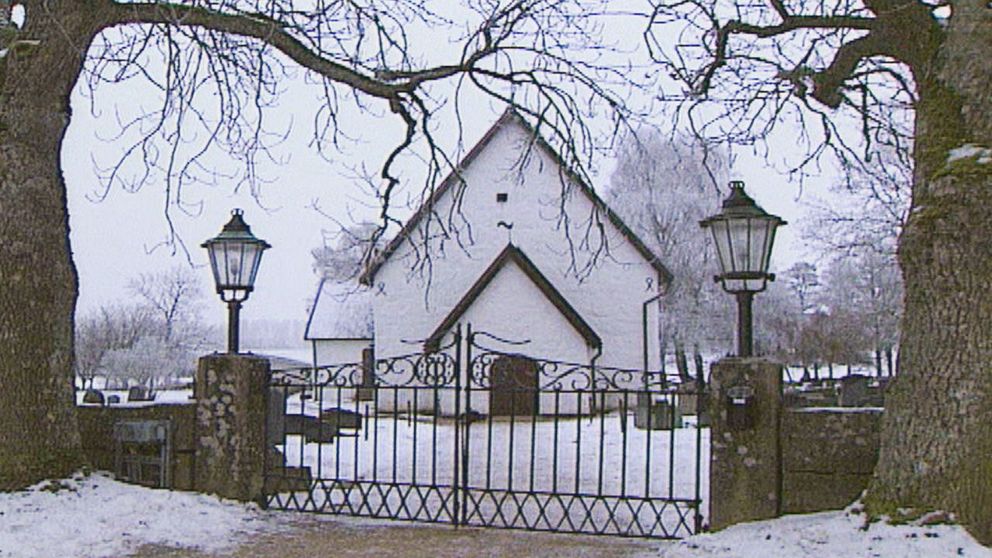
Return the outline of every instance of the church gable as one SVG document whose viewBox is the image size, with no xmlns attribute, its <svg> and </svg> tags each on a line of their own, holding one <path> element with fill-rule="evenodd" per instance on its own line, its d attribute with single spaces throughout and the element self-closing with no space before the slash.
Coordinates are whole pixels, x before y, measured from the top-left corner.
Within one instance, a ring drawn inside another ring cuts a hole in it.
<svg viewBox="0 0 992 558">
<path fill-rule="evenodd" d="M 486 291 L 500 273 L 509 266 L 516 266 L 539 292 L 583 339 L 589 348 L 598 349 L 603 345 L 600 337 L 587 322 L 544 275 L 530 259 L 517 247 L 509 243 L 500 254 L 468 290 L 434 330 L 425 342 L 425 350 L 436 351 L 442 339 L 462 318 L 472 306 Z M 517 304 L 524 301 L 516 299 Z"/>
<path fill-rule="evenodd" d="M 541 173 L 554 177 L 554 191 L 542 192 L 544 208 L 539 209 L 548 223 L 538 225 L 547 230 L 559 228 L 554 221 L 563 201 L 559 199 L 562 193 L 561 182 L 563 177 L 571 183 L 573 189 L 565 197 L 582 196 L 590 204 L 582 215 L 568 215 L 572 219 L 584 219 L 593 211 L 605 218 L 597 226 L 613 227 L 615 235 L 630 245 L 641 260 L 648 263 L 657 273 L 658 280 L 663 283 L 670 281 L 671 275 L 659 259 L 647 247 L 579 176 L 565 169 L 563 160 L 516 111 L 509 108 L 459 163 L 456 171 L 451 173 L 406 223 L 401 230 L 364 272 L 359 280 L 364 284 L 372 285 L 379 270 L 399 252 L 415 252 L 424 248 L 422 244 L 426 220 L 435 212 L 443 219 L 451 212 L 451 203 L 459 203 L 457 210 L 466 214 L 469 243 L 475 242 L 480 234 L 495 234 L 490 227 L 502 225 L 506 236 L 500 236 L 500 243 L 505 244 L 507 240 L 517 239 L 534 231 L 513 230 L 520 207 L 510 187 L 514 181 L 507 176 L 515 171 L 506 164 L 480 170 L 473 165 L 485 166 L 486 162 L 501 159 L 517 164 L 530 148 L 537 148 L 528 157 L 528 163 L 538 165 Z M 479 210 L 483 218 L 508 212 L 510 208 L 517 208 L 506 220 L 489 223 L 474 223 L 467 204 L 485 205 Z M 435 221 L 430 224 L 434 229 L 433 234 L 445 239 L 450 233 Z M 464 179 L 466 189 L 463 198 L 455 202 L 452 198 Z M 499 132 L 512 131 L 513 127 L 520 132 L 517 138 L 510 136 L 511 146 L 506 143 L 507 135 Z M 497 182 L 505 186 L 499 191 L 489 191 Z M 512 155 L 490 152 L 493 150 L 513 150 Z M 469 180 L 469 175 L 482 175 L 482 180 Z M 534 183 L 515 186 L 534 188 Z M 487 190 L 485 199 L 478 190 Z"/>
</svg>

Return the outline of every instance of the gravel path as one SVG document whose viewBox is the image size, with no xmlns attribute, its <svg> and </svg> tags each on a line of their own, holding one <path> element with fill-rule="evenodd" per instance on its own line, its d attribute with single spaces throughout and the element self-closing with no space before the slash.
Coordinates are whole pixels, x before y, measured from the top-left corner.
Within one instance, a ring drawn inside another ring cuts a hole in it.
<svg viewBox="0 0 992 558">
<path fill-rule="evenodd" d="M 614 558 L 658 555 L 658 550 L 666 542 L 602 537 L 582 536 L 493 529 L 463 528 L 456 529 L 446 525 L 428 525 L 389 521 L 360 520 L 304 516 L 289 519 L 278 532 L 254 536 L 235 548 L 215 554 L 206 554 L 196 551 L 149 546 L 143 548 L 134 556 L 141 558 L 245 558 L 253 557 L 304 558 L 326 557 L 395 556 L 415 558 L 471 557 L 475 558 L 524 557 Z"/>
</svg>

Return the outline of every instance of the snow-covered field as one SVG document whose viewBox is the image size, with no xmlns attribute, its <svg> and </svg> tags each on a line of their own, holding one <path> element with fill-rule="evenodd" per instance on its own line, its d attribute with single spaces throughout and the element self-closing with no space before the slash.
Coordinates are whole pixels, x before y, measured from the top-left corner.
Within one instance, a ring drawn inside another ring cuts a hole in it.
<svg viewBox="0 0 992 558">
<path fill-rule="evenodd" d="M 0 558 L 89 558 L 129 556 L 145 544 L 201 549 L 213 553 L 240 544 L 251 545 L 251 535 L 264 532 L 288 538 L 295 534 L 294 520 L 303 514 L 265 513 L 252 506 L 221 501 L 212 497 L 121 484 L 101 475 L 62 481 L 63 488 L 57 491 L 43 489 L 48 483 L 15 493 L 0 493 Z M 992 557 L 992 550 L 977 544 L 961 527 L 948 525 L 927 526 L 872 524 L 865 528 L 864 516 L 841 511 L 795 516 L 735 526 L 718 533 L 700 535 L 676 542 L 658 542 L 648 555 L 670 558 L 739 557 L 882 558 L 935 557 Z M 354 520 L 363 529 L 355 531 L 355 546 L 368 528 L 389 530 L 400 525 L 392 521 Z M 437 541 L 438 531 L 458 534 L 453 528 L 430 526 Z M 402 537 L 410 537 L 409 524 L 403 523 Z M 337 524 L 349 525 L 353 520 L 338 520 Z M 477 531 L 474 536 L 485 537 L 487 531 Z"/>
</svg>

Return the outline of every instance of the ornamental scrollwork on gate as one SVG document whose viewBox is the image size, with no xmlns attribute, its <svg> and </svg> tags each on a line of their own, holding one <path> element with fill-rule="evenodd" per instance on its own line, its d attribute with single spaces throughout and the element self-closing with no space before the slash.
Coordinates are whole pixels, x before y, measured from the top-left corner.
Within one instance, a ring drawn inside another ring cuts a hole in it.
<svg viewBox="0 0 992 558">
<path fill-rule="evenodd" d="M 663 372 L 595 366 L 589 364 L 537 359 L 523 355 L 489 350 L 473 356 L 468 368 L 470 386 L 474 389 L 492 389 L 494 367 L 504 366 L 532 367 L 536 380 L 536 385 L 525 373 L 505 374 L 501 376 L 502 383 L 507 387 L 531 388 L 543 391 L 647 391 L 662 392 L 674 389 L 677 377 L 670 378 Z"/>
</svg>

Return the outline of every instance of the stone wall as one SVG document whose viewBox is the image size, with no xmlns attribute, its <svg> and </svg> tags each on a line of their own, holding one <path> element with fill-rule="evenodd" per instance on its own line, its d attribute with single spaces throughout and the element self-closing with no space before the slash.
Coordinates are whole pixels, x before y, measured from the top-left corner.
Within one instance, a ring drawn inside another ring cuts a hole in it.
<svg viewBox="0 0 992 558">
<path fill-rule="evenodd" d="M 112 471 L 116 469 L 116 448 L 113 434 L 115 423 L 120 421 L 171 420 L 171 439 L 170 488 L 192 490 L 244 501 L 261 501 L 263 497 L 264 469 L 267 457 L 266 426 L 270 365 L 268 360 L 250 355 L 213 354 L 200 359 L 195 386 L 195 401 L 187 404 L 168 404 L 132 406 L 77 406 L 83 448 L 91 465 L 98 469 Z M 150 443 L 131 447 L 144 457 L 146 448 L 151 458 L 158 447 Z"/>
<path fill-rule="evenodd" d="M 711 401 L 710 528 L 717 530 L 742 522 L 771 518 L 790 513 L 805 513 L 843 508 L 858 498 L 869 482 L 878 458 L 882 407 L 838 407 L 786 408 L 783 402 L 780 365 L 760 359 L 725 358 L 711 366 Z"/>
<path fill-rule="evenodd" d="M 124 420 L 171 420 L 171 440 L 172 456 L 170 465 L 171 469 L 172 488 L 190 490 L 194 488 L 195 442 L 195 404 L 189 404 L 167 404 L 129 407 L 123 406 L 77 406 L 77 413 L 83 449 L 90 464 L 97 469 L 111 471 L 115 470 L 115 443 L 113 437 L 113 426 L 116 422 Z"/>
<path fill-rule="evenodd" d="M 781 433 L 782 463 L 782 513 L 805 513 L 842 508 L 856 499 L 867 486 L 878 458 L 882 408 L 792 408 L 782 412 Z"/>
</svg>

